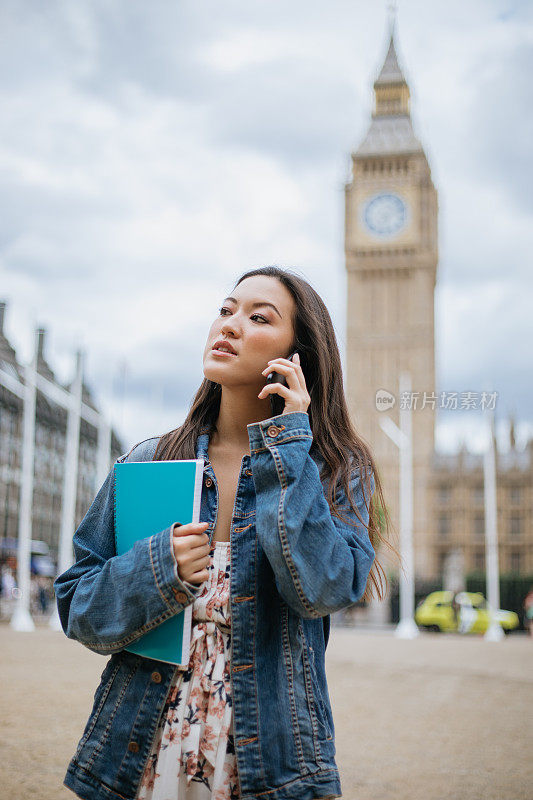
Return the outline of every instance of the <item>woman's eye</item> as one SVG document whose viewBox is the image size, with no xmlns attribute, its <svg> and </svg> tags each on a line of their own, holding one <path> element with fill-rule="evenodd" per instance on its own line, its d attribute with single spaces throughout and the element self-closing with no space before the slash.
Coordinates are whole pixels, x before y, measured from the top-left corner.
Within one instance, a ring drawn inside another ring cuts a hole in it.
<svg viewBox="0 0 533 800">
<path fill-rule="evenodd" d="M 264 323 L 268 323 L 268 320 L 261 315 L 259 314 L 253 314 L 250 319 L 253 319 L 253 317 L 257 317 L 263 321 Z M 226 315 L 222 313 L 226 311 L 227 311 L 231 314 L 230 310 L 225 307 L 221 307 L 219 310 L 219 315 Z"/>
</svg>

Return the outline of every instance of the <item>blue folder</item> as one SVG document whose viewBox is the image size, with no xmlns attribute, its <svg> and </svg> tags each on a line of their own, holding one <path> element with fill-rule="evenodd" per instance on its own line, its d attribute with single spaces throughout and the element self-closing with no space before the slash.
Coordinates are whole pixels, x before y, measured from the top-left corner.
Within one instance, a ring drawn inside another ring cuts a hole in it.
<svg viewBox="0 0 533 800">
<path fill-rule="evenodd" d="M 199 521 L 204 459 L 115 463 L 114 467 L 115 473 L 115 535 L 116 552 L 119 556 L 132 548 L 136 541 L 160 532 L 175 522 L 186 524 Z M 192 603 L 183 610 L 124 648 L 130 652 L 149 658 L 171 663 L 183 668 L 188 668 L 192 620 Z"/>
</svg>

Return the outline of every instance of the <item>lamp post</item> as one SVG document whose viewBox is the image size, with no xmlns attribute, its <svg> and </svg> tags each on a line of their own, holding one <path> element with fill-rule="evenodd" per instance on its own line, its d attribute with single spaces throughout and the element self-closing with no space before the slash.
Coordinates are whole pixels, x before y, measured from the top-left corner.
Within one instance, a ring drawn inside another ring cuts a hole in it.
<svg viewBox="0 0 533 800">
<path fill-rule="evenodd" d="M 65 454 L 63 478 L 63 487 L 59 545 L 58 552 L 58 574 L 63 573 L 73 563 L 72 533 L 75 521 L 78 478 L 79 452 L 79 443 L 82 401 L 84 355 L 79 349 L 76 353 L 75 374 L 71 387 L 70 402 L 68 407 Z M 48 623 L 53 630 L 62 630 L 56 603 Z"/>
<path fill-rule="evenodd" d="M 380 427 L 399 449 L 399 507 L 400 529 L 400 553 L 402 562 L 405 566 L 405 571 L 401 569 L 399 589 L 400 599 L 400 619 L 394 633 L 395 637 L 411 639 L 419 636 L 419 630 L 414 619 L 414 570 L 413 547 L 413 468 L 412 445 L 412 410 L 409 403 L 400 403 L 399 414 L 400 428 L 388 417 L 380 417 Z M 406 397 L 411 391 L 411 382 L 409 373 L 401 372 L 399 379 L 399 398 Z"/>
<path fill-rule="evenodd" d="M 494 413 L 491 408 L 489 420 L 489 443 L 484 455 L 483 463 L 484 471 L 484 496 L 485 530 L 486 568 L 487 601 L 490 622 L 487 630 L 484 635 L 484 639 L 488 641 L 499 641 L 506 638 L 500 624 L 496 621 L 494 614 L 500 608 L 497 518 L 496 454 L 495 447 Z"/>
<path fill-rule="evenodd" d="M 10 622 L 10 627 L 18 631 L 29 632 L 34 631 L 35 627 L 30 611 L 31 576 L 30 571 L 34 470 L 36 389 L 39 340 L 39 329 L 36 329 L 33 356 L 30 363 L 24 372 L 23 403 L 23 427 L 21 477 L 17 556 L 17 576 L 18 598 Z"/>
</svg>

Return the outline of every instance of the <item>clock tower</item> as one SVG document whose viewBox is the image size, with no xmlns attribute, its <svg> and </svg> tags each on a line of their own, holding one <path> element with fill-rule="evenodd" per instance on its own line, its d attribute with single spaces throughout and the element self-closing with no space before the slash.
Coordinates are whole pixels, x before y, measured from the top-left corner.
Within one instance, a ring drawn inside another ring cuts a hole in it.
<svg viewBox="0 0 533 800">
<path fill-rule="evenodd" d="M 413 519 L 414 574 L 429 578 L 434 572 L 428 514 L 428 482 L 434 449 L 434 427 L 436 412 L 434 345 L 434 294 L 438 256 L 437 243 L 437 195 L 424 151 L 414 132 L 410 116 L 410 91 L 397 59 L 393 24 L 383 66 L 374 84 L 375 106 L 366 136 L 351 157 L 351 177 L 345 188 L 345 253 L 347 276 L 347 393 L 351 416 L 359 433 L 372 447 L 383 484 L 384 494 L 394 527 L 399 533 L 399 454 L 397 448 L 379 426 L 380 415 L 388 415 L 399 426 L 399 404 L 407 401 L 412 409 L 414 514 Z M 406 399 L 399 396 L 399 376 L 404 370 L 411 375 L 411 392 Z M 379 554 L 386 570 L 388 549 Z"/>
</svg>

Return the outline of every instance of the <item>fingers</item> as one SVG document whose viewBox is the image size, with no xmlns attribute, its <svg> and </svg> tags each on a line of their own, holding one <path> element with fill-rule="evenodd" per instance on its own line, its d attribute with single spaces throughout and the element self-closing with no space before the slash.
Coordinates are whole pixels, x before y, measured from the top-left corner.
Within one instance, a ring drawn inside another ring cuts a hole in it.
<svg viewBox="0 0 533 800">
<path fill-rule="evenodd" d="M 187 537 L 186 542 L 187 542 L 186 546 L 192 548 L 201 546 L 210 540 L 206 532 L 209 524 L 210 523 L 204 522 L 199 523 L 187 523 L 189 524 L 174 523 L 173 530 L 173 535 L 174 539 L 179 541 L 180 537 Z"/>
<path fill-rule="evenodd" d="M 276 359 L 270 363 L 262 372 L 263 376 L 272 371 L 276 371 L 286 376 L 289 387 L 296 389 L 300 387 L 306 391 L 306 387 L 305 378 L 300 365 L 286 359 Z M 294 385 L 291 385 L 291 378 Z"/>
<path fill-rule="evenodd" d="M 188 573 L 192 574 L 194 582 L 198 581 L 202 582 L 208 578 L 209 574 L 208 567 L 211 560 L 210 549 L 210 545 L 208 545 L 203 555 L 200 555 L 200 548 L 196 548 L 190 556 L 184 560 L 186 563 Z"/>
<path fill-rule="evenodd" d="M 287 387 L 279 383 L 274 383 L 265 386 L 258 395 L 259 398 L 263 397 L 268 394 L 276 393 L 285 398 L 289 398 L 291 390 Z"/>
<path fill-rule="evenodd" d="M 206 568 L 209 564 L 211 560 L 211 555 L 202 555 L 189 560 L 188 563 L 189 571 L 195 572 L 202 569 Z"/>
<path fill-rule="evenodd" d="M 196 583 L 200 584 L 208 580 L 209 576 L 208 570 L 203 570 L 191 576 L 188 580 L 192 583 Z"/>
<path fill-rule="evenodd" d="M 179 551 L 185 553 L 190 550 L 195 552 L 195 557 L 197 557 L 197 550 L 206 548 L 206 553 L 210 547 L 208 534 L 198 534 L 200 535 L 191 534 L 183 537 L 173 537 L 174 545 Z"/>
<path fill-rule="evenodd" d="M 207 528 L 209 524 L 208 522 L 202 522 L 183 524 L 176 521 L 173 525 L 173 535 L 176 536 L 185 535 L 189 535 L 193 533 L 200 533 L 204 532 Z"/>
<path fill-rule="evenodd" d="M 208 579 L 209 573 L 208 569 L 211 559 L 209 544 L 191 549 L 182 550 L 176 553 L 176 557 L 178 562 L 178 574 L 184 580 L 195 582 L 202 582 Z M 183 543 L 187 540 L 183 539 Z"/>
</svg>

